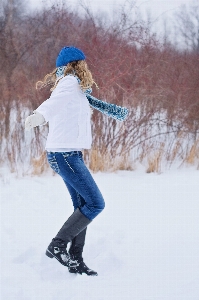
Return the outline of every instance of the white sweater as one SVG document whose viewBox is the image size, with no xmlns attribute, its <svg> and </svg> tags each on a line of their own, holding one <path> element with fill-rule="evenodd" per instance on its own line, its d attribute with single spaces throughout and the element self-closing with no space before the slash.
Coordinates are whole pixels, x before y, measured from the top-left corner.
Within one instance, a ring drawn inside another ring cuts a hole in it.
<svg viewBox="0 0 199 300">
<path fill-rule="evenodd" d="M 49 131 L 46 144 L 46 148 L 49 152 L 49 149 L 60 149 L 58 148 L 67 149 L 65 148 L 80 149 L 78 148 L 90 149 L 92 141 L 90 116 L 91 116 L 89 103 L 84 93 L 83 93 L 77 80 L 74 76 L 69 75 L 62 78 L 59 82 L 57 86 L 53 91 L 49 99 L 43 102 L 36 110 L 44 116 L 46 122 L 49 122 Z"/>
</svg>

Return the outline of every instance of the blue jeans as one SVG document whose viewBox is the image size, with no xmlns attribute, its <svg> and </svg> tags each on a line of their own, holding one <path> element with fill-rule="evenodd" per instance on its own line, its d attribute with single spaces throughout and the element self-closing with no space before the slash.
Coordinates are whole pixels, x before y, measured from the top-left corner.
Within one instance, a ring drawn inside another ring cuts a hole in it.
<svg viewBox="0 0 199 300">
<path fill-rule="evenodd" d="M 64 182 L 67 187 L 72 199 L 73 203 L 74 209 L 79 208 L 82 214 L 83 214 L 90 220 L 92 220 L 104 209 L 105 205 L 103 197 L 101 193 L 89 171 L 84 163 L 81 151 L 73 151 L 71 152 L 47 152 L 47 158 L 50 165 L 53 170 L 61 176 Z"/>
</svg>

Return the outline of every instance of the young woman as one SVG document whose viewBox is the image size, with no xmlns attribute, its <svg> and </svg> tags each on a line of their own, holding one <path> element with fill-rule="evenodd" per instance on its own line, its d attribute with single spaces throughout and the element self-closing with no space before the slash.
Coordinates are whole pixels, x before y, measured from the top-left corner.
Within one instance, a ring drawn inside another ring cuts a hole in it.
<svg viewBox="0 0 199 300">
<path fill-rule="evenodd" d="M 90 275 L 97 275 L 97 273 L 87 267 L 83 260 L 82 255 L 85 239 L 87 227 L 96 216 L 104 209 L 105 205 L 103 197 L 89 171 L 84 163 L 82 155 L 82 149 L 90 149 L 92 140 L 91 133 L 90 113 L 90 108 L 88 100 L 84 92 L 92 86 L 94 81 L 85 61 L 85 55 L 80 49 L 73 47 L 64 47 L 60 52 L 56 61 L 56 69 L 45 77 L 43 82 L 36 83 L 42 86 L 48 84 L 49 80 L 54 83 L 50 98 L 45 101 L 35 110 L 33 115 L 27 117 L 25 124 L 26 131 L 34 127 L 49 122 L 49 131 L 46 144 L 47 158 L 52 169 L 61 176 L 70 194 L 74 208 L 74 212 L 63 225 L 55 237 L 53 238 L 46 251 L 46 255 L 51 258 L 55 257 L 61 264 L 68 267 L 69 272 Z M 72 243 L 67 253 L 67 246 L 70 241 Z"/>
</svg>

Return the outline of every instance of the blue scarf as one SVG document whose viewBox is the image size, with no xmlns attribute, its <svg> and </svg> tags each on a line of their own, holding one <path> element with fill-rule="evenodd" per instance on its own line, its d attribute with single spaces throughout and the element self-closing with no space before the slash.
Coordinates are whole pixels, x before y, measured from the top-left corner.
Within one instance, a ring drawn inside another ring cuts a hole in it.
<svg viewBox="0 0 199 300">
<path fill-rule="evenodd" d="M 92 89 L 88 89 L 84 92 L 86 96 L 91 107 L 112 118 L 119 121 L 124 121 L 128 115 L 128 109 L 124 107 L 123 107 L 113 104 L 100 100 L 96 98 L 91 95 Z M 64 72 L 67 67 L 65 66 L 60 66 L 62 67 L 57 68 L 56 75 L 58 80 L 64 77 Z M 77 79 L 79 83 L 81 82 L 79 78 L 74 74 L 74 75 Z"/>
</svg>

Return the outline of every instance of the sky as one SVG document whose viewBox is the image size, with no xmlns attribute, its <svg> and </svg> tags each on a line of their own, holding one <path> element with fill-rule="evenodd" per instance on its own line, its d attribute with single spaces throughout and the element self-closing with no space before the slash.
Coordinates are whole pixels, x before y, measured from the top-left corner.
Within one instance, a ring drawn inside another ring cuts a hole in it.
<svg viewBox="0 0 199 300">
<path fill-rule="evenodd" d="M 141 14 L 142 18 L 146 20 L 150 14 L 150 19 L 152 23 L 152 30 L 160 35 L 164 34 L 165 22 L 167 23 L 166 27 L 168 31 L 175 35 L 174 30 L 174 26 L 173 17 L 175 12 L 183 5 L 189 6 L 194 1 L 197 3 L 198 0 L 166 0 L 167 1 L 161 0 L 136 0 L 136 7 Z M 74 8 L 78 7 L 81 11 L 81 7 L 80 3 L 83 3 L 88 6 L 92 9 L 93 13 L 97 13 L 103 16 L 107 16 L 110 18 L 114 17 L 115 13 L 119 9 L 127 2 L 133 2 L 133 0 L 60 0 L 58 1 L 67 3 L 70 7 Z M 55 0 L 29 0 L 30 5 L 34 8 L 38 8 L 43 5 L 47 5 L 52 4 Z"/>
<path fill-rule="evenodd" d="M 136 5 L 144 14 L 149 9 L 154 18 L 162 17 L 163 15 L 168 16 L 170 15 L 182 5 L 185 4 L 189 5 L 189 4 L 193 2 L 193 0 L 165 0 L 167 1 L 161 0 L 138 0 L 136 1 Z M 88 5 L 92 8 L 94 12 L 98 12 L 101 11 L 109 13 L 114 10 L 118 8 L 126 2 L 129 0 L 122 0 L 81 0 L 67 0 L 63 1 L 65 2 L 72 6 L 73 7 L 80 4 L 80 2 L 84 3 Z M 38 7 L 42 5 L 42 3 L 49 3 L 53 1 L 51 0 L 43 0 L 45 1 L 37 0 L 29 0 L 29 3 L 30 1 L 32 7 Z M 129 1 L 129 2 L 133 2 L 134 1 Z"/>
</svg>

